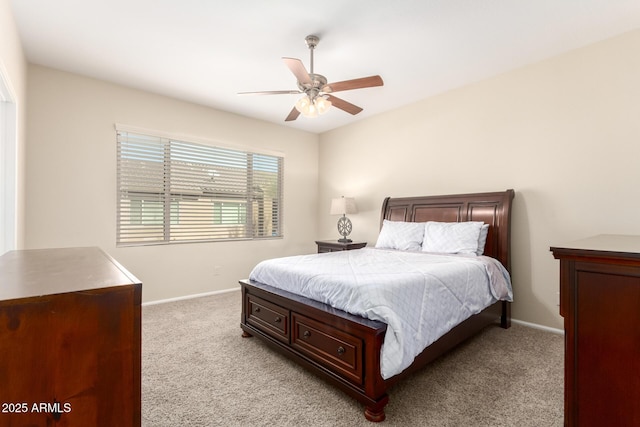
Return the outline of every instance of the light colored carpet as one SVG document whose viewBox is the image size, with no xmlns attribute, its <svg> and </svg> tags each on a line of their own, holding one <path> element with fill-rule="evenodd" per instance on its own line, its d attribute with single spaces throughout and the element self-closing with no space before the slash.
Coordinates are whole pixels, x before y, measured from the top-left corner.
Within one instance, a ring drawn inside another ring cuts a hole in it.
<svg viewBox="0 0 640 427">
<path fill-rule="evenodd" d="M 353 399 L 269 348 L 257 338 L 242 338 L 239 325 L 241 300 L 239 292 L 142 307 L 142 426 L 147 427 L 210 426 L 375 426 L 364 418 L 362 405 Z M 492 326 L 419 372 L 401 382 L 391 389 L 383 426 L 563 426 L 563 336 L 514 324 L 509 330 Z"/>
</svg>

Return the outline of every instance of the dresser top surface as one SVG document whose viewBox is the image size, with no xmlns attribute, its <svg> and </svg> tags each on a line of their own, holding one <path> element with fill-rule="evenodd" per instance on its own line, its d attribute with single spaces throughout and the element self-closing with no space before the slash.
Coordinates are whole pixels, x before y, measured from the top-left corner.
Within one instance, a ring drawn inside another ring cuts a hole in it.
<svg viewBox="0 0 640 427">
<path fill-rule="evenodd" d="M 577 255 L 587 255 L 595 253 L 606 254 L 615 254 L 618 256 L 622 256 L 634 258 L 640 258 L 640 236 L 636 235 L 624 235 L 602 234 L 552 247 L 551 250 L 554 254 L 560 254 L 569 253 Z"/>
<path fill-rule="evenodd" d="M 8 300 L 104 288 L 127 285 L 140 284 L 139 280 L 112 258 L 98 248 L 82 248 L 43 249 L 10 251 L 0 257 L 0 300 Z"/>
</svg>

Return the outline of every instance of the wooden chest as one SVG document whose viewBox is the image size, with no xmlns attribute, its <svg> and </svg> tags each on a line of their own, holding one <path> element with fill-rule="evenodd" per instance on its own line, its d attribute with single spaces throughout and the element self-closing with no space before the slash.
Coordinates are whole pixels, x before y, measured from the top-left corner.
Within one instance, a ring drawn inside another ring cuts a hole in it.
<svg viewBox="0 0 640 427">
<path fill-rule="evenodd" d="M 114 260 L 97 248 L 69 248 L 20 251 L 12 251 L 0 257 L 0 426 L 140 426 L 141 419 L 141 283 Z"/>
<path fill-rule="evenodd" d="M 640 236 L 612 235 L 599 235 L 551 249 L 555 258 L 560 260 L 560 314 L 564 317 L 565 331 L 565 426 L 640 426 Z"/>
</svg>

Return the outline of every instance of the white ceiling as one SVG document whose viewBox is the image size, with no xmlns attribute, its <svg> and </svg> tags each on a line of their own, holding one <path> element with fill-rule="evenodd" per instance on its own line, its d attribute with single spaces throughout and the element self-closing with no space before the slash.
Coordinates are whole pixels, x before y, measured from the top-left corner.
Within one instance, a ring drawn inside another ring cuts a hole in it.
<svg viewBox="0 0 640 427">
<path fill-rule="evenodd" d="M 327 131 L 388 110 L 640 27 L 640 0 L 324 0 L 315 2 L 287 0 L 11 0 L 24 49 L 29 62 L 89 76 L 255 118 L 316 133 Z M 315 119 L 300 117 L 294 122 L 283 122 L 299 95 L 240 96 L 236 92 L 296 89 L 296 79 L 282 61 L 282 57 L 300 58 L 309 71 L 309 53 L 303 38 L 310 34 L 320 36 L 320 42 L 314 53 L 314 70 L 332 82 L 379 74 L 385 86 L 341 92 L 336 95 L 363 108 L 363 113 L 353 116 L 335 108 Z"/>
</svg>

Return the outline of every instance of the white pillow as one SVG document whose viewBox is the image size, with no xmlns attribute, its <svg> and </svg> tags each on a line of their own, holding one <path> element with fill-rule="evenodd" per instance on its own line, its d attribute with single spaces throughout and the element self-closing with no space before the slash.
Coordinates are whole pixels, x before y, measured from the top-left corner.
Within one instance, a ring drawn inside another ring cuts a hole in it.
<svg viewBox="0 0 640 427">
<path fill-rule="evenodd" d="M 375 246 L 377 248 L 404 250 L 420 251 L 425 229 L 425 223 L 406 222 L 398 221 L 390 221 L 385 219 Z"/>
<path fill-rule="evenodd" d="M 487 237 L 488 235 L 489 224 L 483 224 L 481 228 L 479 237 L 478 241 L 478 245 L 476 253 L 478 255 L 483 255 Z"/>
<path fill-rule="evenodd" d="M 480 232 L 483 222 L 476 221 L 462 222 L 453 222 L 449 223 L 428 221 L 425 225 L 425 232 L 421 250 L 428 252 L 477 254 Z"/>
</svg>

